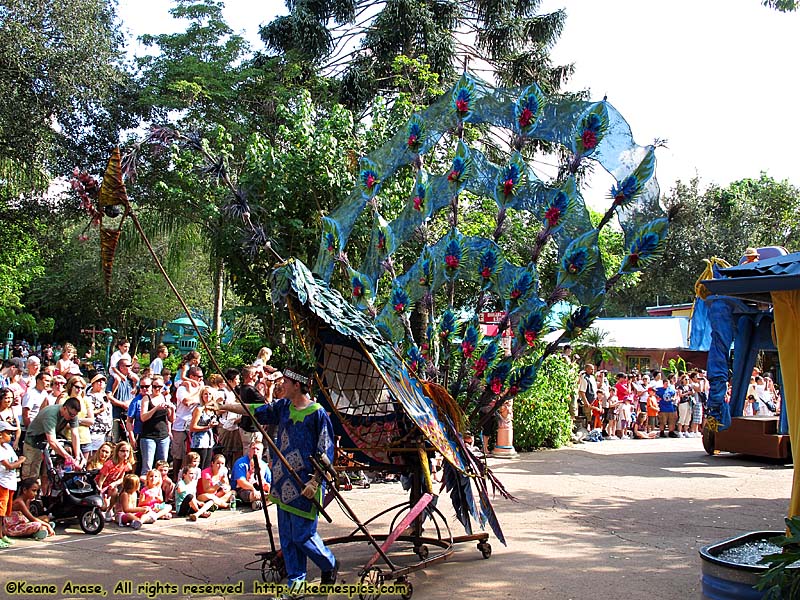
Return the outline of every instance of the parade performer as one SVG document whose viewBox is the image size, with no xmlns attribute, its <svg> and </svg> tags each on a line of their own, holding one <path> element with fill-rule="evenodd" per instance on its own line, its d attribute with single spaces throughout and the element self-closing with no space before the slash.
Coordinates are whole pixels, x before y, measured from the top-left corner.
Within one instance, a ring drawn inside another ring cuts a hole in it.
<svg viewBox="0 0 800 600">
<path fill-rule="evenodd" d="M 313 400 L 309 393 L 309 378 L 298 373 L 297 368 L 283 370 L 285 398 L 255 408 L 253 416 L 262 425 L 276 425 L 276 440 L 278 448 L 302 481 L 307 483 L 304 488 L 300 487 L 278 457 L 272 456 L 272 483 L 269 499 L 277 505 L 279 536 L 290 588 L 295 590 L 305 581 L 307 558 L 317 565 L 322 573 L 321 584 L 335 584 L 338 568 L 338 563 L 317 532 L 318 510 L 310 498 L 315 498 L 321 505 L 325 483 L 317 480 L 310 458 L 323 453 L 332 464 L 334 459 L 334 437 L 330 418 L 321 405 Z M 227 403 L 223 409 L 242 413 L 242 407 Z"/>
</svg>

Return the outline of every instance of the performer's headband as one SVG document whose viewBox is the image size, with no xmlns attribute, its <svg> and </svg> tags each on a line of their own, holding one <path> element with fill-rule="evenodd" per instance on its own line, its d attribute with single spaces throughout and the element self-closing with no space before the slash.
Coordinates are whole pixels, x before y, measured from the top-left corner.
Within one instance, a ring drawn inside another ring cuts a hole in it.
<svg viewBox="0 0 800 600">
<path fill-rule="evenodd" d="M 309 384 L 309 378 L 298 374 L 291 370 L 285 369 L 283 372 L 283 376 L 305 385 Z"/>
</svg>

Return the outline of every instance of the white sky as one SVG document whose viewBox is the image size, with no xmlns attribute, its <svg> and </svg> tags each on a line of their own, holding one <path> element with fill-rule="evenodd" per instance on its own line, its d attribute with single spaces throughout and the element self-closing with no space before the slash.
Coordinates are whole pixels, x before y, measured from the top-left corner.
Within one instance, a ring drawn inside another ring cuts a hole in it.
<svg viewBox="0 0 800 600">
<path fill-rule="evenodd" d="M 567 89 L 590 89 L 593 100 L 605 96 L 628 121 L 638 144 L 647 145 L 656 138 L 667 139 L 667 147 L 657 150 L 657 177 L 664 193 L 679 179 L 686 181 L 698 174 L 703 182 L 723 185 L 747 177 L 757 177 L 762 170 L 778 180 L 788 179 L 800 187 L 800 169 L 797 165 L 800 140 L 800 116 L 793 114 L 797 108 L 798 75 L 794 68 L 800 53 L 800 13 L 785 14 L 762 7 L 760 0 L 543 0 L 540 13 L 564 7 L 568 15 L 564 31 L 551 56 L 556 63 L 575 62 L 576 73 Z M 133 34 L 174 32 L 179 27 L 169 15 L 170 0 L 119 0 L 119 12 L 124 24 Z M 224 14 L 229 25 L 259 47 L 258 26 L 286 10 L 282 1 L 227 0 Z M 601 193 L 609 186 L 603 181 Z"/>
</svg>

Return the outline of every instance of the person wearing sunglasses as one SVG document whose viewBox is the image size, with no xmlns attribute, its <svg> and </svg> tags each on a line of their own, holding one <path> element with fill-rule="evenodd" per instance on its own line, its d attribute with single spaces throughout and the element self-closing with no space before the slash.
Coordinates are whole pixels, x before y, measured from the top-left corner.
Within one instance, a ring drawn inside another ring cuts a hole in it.
<svg viewBox="0 0 800 600">
<path fill-rule="evenodd" d="M 84 459 L 88 459 L 91 449 L 91 435 L 90 428 L 95 423 L 93 404 L 91 399 L 85 392 L 87 385 L 85 380 L 80 376 L 71 376 L 67 382 L 65 390 L 66 392 L 66 397 L 62 402 L 69 398 L 76 398 L 80 403 L 80 410 L 77 416 L 79 424 L 78 430 L 78 434 L 81 453 Z M 72 431 L 68 431 L 67 439 L 71 441 Z"/>
<path fill-rule="evenodd" d="M 37 415 L 29 425 L 23 451 L 26 461 L 23 465 L 22 472 L 22 477 L 38 477 L 43 458 L 43 453 L 48 447 L 68 462 L 74 462 L 80 466 L 83 461 L 77 431 L 79 426 L 78 415 L 81 409 L 81 403 L 77 398 L 71 397 L 65 400 L 63 404 L 50 405 L 41 409 Z M 71 438 L 72 455 L 58 440 L 59 435 L 66 437 L 65 429 L 75 433 Z"/>
<path fill-rule="evenodd" d="M 142 463 L 141 473 L 145 474 L 151 471 L 155 461 L 166 461 L 170 446 L 170 424 L 174 417 L 174 412 L 171 405 L 164 396 L 161 388 L 154 389 L 153 380 L 149 377 L 141 377 L 139 388 L 141 397 L 140 404 L 140 416 L 142 427 L 139 443 L 141 449 Z"/>
</svg>

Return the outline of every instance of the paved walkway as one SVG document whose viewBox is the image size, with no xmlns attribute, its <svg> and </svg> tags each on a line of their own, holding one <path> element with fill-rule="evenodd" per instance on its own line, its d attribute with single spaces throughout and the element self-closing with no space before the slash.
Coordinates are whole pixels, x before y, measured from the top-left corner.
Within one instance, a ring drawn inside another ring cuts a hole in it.
<svg viewBox="0 0 800 600">
<path fill-rule="evenodd" d="M 781 529 L 791 487 L 792 467 L 751 461 L 732 455 L 706 456 L 698 439 L 615 440 L 523 455 L 517 460 L 492 460 L 496 473 L 519 502 L 496 501 L 495 506 L 509 544 L 506 548 L 492 536 L 493 556 L 485 561 L 473 543 L 459 545 L 450 560 L 411 575 L 415 599 L 452 600 L 456 595 L 465 598 L 578 600 L 610 597 L 659 599 L 696 598 L 699 594 L 699 564 L 698 547 L 753 529 Z M 187 597 L 181 587 L 186 584 L 241 584 L 244 598 L 269 598 L 267 594 L 253 593 L 260 576 L 253 553 L 268 548 L 262 513 L 219 511 L 210 519 L 192 523 L 179 519 L 148 526 L 137 532 L 110 525 L 98 536 L 83 535 L 78 529 L 60 529 L 55 542 L 18 541 L 13 550 L 0 551 L 0 597 L 47 598 L 138 598 Z M 374 484 L 370 490 L 353 489 L 344 496 L 362 519 L 407 497 L 398 484 Z M 364 543 L 334 548 L 342 564 L 341 576 L 349 583 L 357 582 L 357 572 L 372 552 Z M 334 524 L 319 524 L 323 536 L 345 535 L 353 529 L 338 506 L 330 509 Z M 19 580 L 29 584 L 54 585 L 56 593 L 47 595 L 28 588 L 28 593 L 18 594 Z M 441 496 L 439 508 L 450 517 L 455 536 L 462 533 L 447 496 Z M 65 583 L 101 586 L 106 595 L 93 595 L 85 588 L 65 589 Z M 411 563 L 414 557 L 403 544 L 396 544 L 398 561 Z M 198 592 L 193 597 L 236 598 L 239 594 Z M 388 531 L 387 523 L 371 526 L 373 531 Z M 319 578 L 314 568 L 309 577 Z"/>
</svg>

